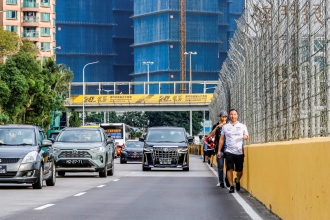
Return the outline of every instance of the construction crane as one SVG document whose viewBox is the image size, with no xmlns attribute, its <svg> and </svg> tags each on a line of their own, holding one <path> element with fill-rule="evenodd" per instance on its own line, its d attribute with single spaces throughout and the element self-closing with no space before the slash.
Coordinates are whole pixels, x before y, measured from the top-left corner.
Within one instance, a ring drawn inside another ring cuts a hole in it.
<svg viewBox="0 0 330 220">
<path fill-rule="evenodd" d="M 182 81 L 186 81 L 186 54 L 185 56 L 186 48 L 186 0 L 179 0 L 180 8 L 180 27 L 179 31 L 180 33 L 180 80 Z M 181 84 L 180 87 L 180 92 L 182 93 L 186 93 L 186 86 L 185 84 Z"/>
</svg>

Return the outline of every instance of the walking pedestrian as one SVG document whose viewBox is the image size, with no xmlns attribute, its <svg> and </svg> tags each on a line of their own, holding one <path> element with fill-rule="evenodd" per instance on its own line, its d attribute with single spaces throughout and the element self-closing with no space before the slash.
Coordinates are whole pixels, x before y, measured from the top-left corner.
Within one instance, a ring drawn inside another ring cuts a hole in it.
<svg viewBox="0 0 330 220">
<path fill-rule="evenodd" d="M 208 163 L 212 168 L 213 166 L 213 156 L 215 155 L 214 146 L 214 136 L 209 135 L 204 141 L 207 145 L 207 157 Z"/>
<path fill-rule="evenodd" d="M 219 141 L 221 133 L 222 128 L 226 123 L 227 125 L 227 117 L 228 115 L 226 111 L 225 110 L 221 110 L 219 116 L 219 122 L 213 125 L 211 135 L 214 135 L 215 139 L 214 142 L 215 148 L 215 152 L 218 152 L 219 150 Z M 219 187 L 224 188 L 224 177 L 223 173 L 224 163 L 224 150 L 226 146 L 225 142 L 223 147 L 220 152 L 221 156 L 216 158 L 217 162 L 218 174 L 218 182 L 216 186 Z"/>
<path fill-rule="evenodd" d="M 203 141 L 203 147 L 204 145 L 203 152 L 203 162 L 206 162 L 207 152 L 208 145 L 204 142 L 205 138 L 208 136 L 206 134 Z"/>
<path fill-rule="evenodd" d="M 229 116 L 230 122 L 222 127 L 217 156 L 219 159 L 221 156 L 221 150 L 223 147 L 225 140 L 226 142 L 226 148 L 224 152 L 225 159 L 227 171 L 227 177 L 229 182 L 230 188 L 229 193 L 234 193 L 234 188 L 233 172 L 235 169 L 237 177 L 235 179 L 235 183 L 236 191 L 240 191 L 240 181 L 243 174 L 243 166 L 244 160 L 243 145 L 244 141 L 249 139 L 248 131 L 246 126 L 238 121 L 238 111 L 232 108 L 229 112 Z"/>
</svg>

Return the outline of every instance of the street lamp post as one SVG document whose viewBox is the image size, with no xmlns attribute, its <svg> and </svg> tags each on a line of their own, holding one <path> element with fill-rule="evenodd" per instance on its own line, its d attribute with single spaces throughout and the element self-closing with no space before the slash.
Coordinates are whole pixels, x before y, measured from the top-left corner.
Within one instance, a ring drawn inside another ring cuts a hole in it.
<svg viewBox="0 0 330 220">
<path fill-rule="evenodd" d="M 190 59 L 190 77 L 189 82 L 190 80 L 190 87 L 189 92 L 191 95 L 192 91 L 192 55 L 196 55 L 198 53 L 196 52 L 186 52 L 183 54 L 188 55 L 189 53 Z"/>
<path fill-rule="evenodd" d="M 148 83 L 147 92 L 149 95 L 149 65 L 153 65 L 155 63 L 151 61 L 146 61 L 148 62 L 143 62 L 143 65 L 147 65 L 147 81 Z"/>
<path fill-rule="evenodd" d="M 198 52 L 193 52 L 189 51 L 191 52 L 186 52 L 183 54 L 188 55 L 189 53 L 190 59 L 190 77 L 189 82 L 190 80 L 189 85 L 189 92 L 191 95 L 192 91 L 192 55 L 196 55 L 197 53 Z M 192 111 L 190 111 L 190 134 L 192 137 Z"/>
<path fill-rule="evenodd" d="M 52 50 L 59 49 L 61 49 L 61 46 L 57 46 L 59 47 L 55 47 L 51 49 L 47 50 L 46 50 L 43 52 L 41 52 L 41 57 L 42 55 L 41 60 L 41 64 L 40 64 L 42 68 L 43 62 L 43 56 L 44 52 L 48 52 Z"/>
<path fill-rule="evenodd" d="M 84 75 L 85 68 L 86 66 L 98 63 L 100 61 L 96 61 L 96 62 L 87 63 L 83 68 L 83 95 L 82 100 L 83 98 L 82 102 L 83 108 L 83 116 L 82 114 L 83 120 L 83 127 L 84 125 L 85 117 L 84 104 L 85 88 L 85 82 L 84 77 L 85 73 Z"/>
</svg>

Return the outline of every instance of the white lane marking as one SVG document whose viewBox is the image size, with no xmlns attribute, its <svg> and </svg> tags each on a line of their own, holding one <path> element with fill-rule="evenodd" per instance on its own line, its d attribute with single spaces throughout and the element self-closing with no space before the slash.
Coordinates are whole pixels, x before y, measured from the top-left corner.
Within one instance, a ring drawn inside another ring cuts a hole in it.
<svg viewBox="0 0 330 220">
<path fill-rule="evenodd" d="M 128 176 L 137 172 L 133 172 L 131 173 L 130 173 L 124 176 Z"/>
<path fill-rule="evenodd" d="M 84 195 L 86 192 L 82 192 L 80 193 L 79 193 L 73 196 L 75 196 L 76 197 Z"/>
<path fill-rule="evenodd" d="M 46 205 L 35 208 L 34 210 L 41 210 L 49 207 L 54 205 L 56 204 L 46 204 Z"/>
<path fill-rule="evenodd" d="M 115 182 L 120 180 L 121 179 L 116 179 L 112 181 L 116 181 Z"/>
<path fill-rule="evenodd" d="M 249 204 L 247 204 L 243 198 L 236 192 L 235 193 L 231 193 L 231 195 L 233 195 L 236 200 L 243 208 L 250 217 L 254 220 L 263 220 L 252 208 Z M 218 173 L 212 168 L 208 164 L 209 169 L 213 172 L 216 177 L 218 178 Z M 229 189 L 227 186 L 226 188 L 229 190 Z"/>
<path fill-rule="evenodd" d="M 97 188 L 101 188 L 105 186 L 106 185 L 101 185 L 97 186 Z"/>
</svg>

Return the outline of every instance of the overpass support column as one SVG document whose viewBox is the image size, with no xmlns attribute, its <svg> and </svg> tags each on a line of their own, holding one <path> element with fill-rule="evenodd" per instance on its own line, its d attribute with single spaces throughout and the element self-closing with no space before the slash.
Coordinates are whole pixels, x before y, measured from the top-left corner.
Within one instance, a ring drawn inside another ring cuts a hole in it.
<svg viewBox="0 0 330 220">
<path fill-rule="evenodd" d="M 192 111 L 190 111 L 190 136 L 193 136 L 192 131 Z"/>
</svg>

